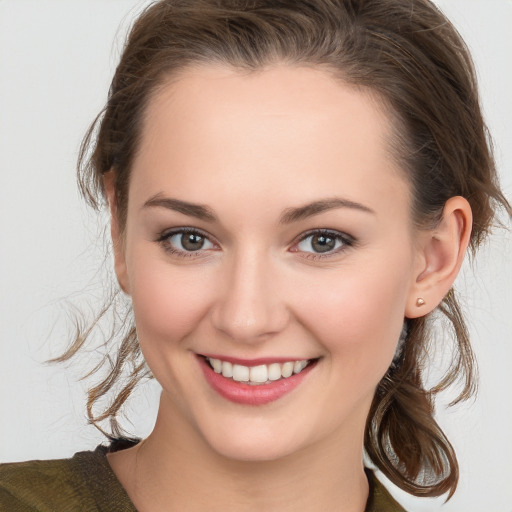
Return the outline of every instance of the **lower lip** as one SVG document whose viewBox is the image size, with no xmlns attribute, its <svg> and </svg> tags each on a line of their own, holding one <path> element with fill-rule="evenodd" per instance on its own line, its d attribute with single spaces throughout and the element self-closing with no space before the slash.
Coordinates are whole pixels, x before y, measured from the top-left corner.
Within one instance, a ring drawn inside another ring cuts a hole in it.
<svg viewBox="0 0 512 512">
<path fill-rule="evenodd" d="M 198 356 L 199 363 L 207 381 L 214 390 L 224 398 L 232 402 L 248 405 L 263 405 L 277 400 L 297 388 L 307 375 L 316 365 L 317 361 L 313 361 L 304 369 L 299 373 L 286 378 L 271 382 L 267 384 L 252 385 L 227 378 L 215 372 L 202 356 Z"/>
</svg>

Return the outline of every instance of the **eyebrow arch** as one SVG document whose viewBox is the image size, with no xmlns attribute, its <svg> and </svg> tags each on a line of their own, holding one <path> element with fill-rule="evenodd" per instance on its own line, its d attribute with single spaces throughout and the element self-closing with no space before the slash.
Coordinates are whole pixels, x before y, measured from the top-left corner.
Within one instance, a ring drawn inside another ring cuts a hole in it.
<svg viewBox="0 0 512 512">
<path fill-rule="evenodd" d="M 281 224 L 286 224 L 293 223 L 329 210 L 340 208 L 348 208 L 357 210 L 375 215 L 374 211 L 368 207 L 359 203 L 346 199 L 334 197 L 315 201 L 300 207 L 286 209 L 281 216 L 280 221 Z"/>
<path fill-rule="evenodd" d="M 349 208 L 376 215 L 374 211 L 368 207 L 356 202 L 350 200 L 334 197 L 315 201 L 299 207 L 288 208 L 284 210 L 280 218 L 279 224 L 290 224 L 321 213 L 330 210 L 340 208 Z M 159 193 L 147 200 L 144 204 L 142 208 L 162 207 L 193 217 L 210 222 L 215 222 L 218 220 L 216 216 L 210 208 L 204 205 L 196 204 L 173 198 L 164 197 Z"/>
<path fill-rule="evenodd" d="M 213 212 L 209 207 L 172 198 L 164 197 L 160 194 L 156 194 L 145 202 L 142 208 L 163 207 L 192 217 L 211 222 L 217 221 L 217 218 Z"/>
</svg>

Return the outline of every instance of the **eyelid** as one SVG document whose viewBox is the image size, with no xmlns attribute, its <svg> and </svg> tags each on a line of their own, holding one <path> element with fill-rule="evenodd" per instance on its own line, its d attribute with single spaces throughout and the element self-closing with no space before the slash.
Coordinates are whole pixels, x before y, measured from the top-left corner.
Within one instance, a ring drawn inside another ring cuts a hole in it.
<svg viewBox="0 0 512 512">
<path fill-rule="evenodd" d="M 161 231 L 158 235 L 157 241 L 161 241 L 166 239 L 173 235 L 180 233 L 188 233 L 197 234 L 204 237 L 209 239 L 211 242 L 213 237 L 209 234 L 201 229 L 189 226 L 180 226 L 171 228 Z"/>
<path fill-rule="evenodd" d="M 312 229 L 300 234 L 295 240 L 289 250 L 291 252 L 302 253 L 304 259 L 314 259 L 314 260 L 332 257 L 340 254 L 356 244 L 356 239 L 347 233 L 332 229 L 320 228 Z M 162 245 L 165 251 L 179 257 L 190 258 L 204 257 L 206 252 L 211 251 L 213 248 L 203 249 L 199 249 L 196 251 L 184 251 L 171 246 L 168 240 L 173 236 L 177 234 L 196 234 L 206 239 L 214 246 L 214 250 L 219 250 L 220 248 L 218 243 L 213 236 L 201 229 L 189 226 L 181 226 L 164 230 L 158 236 L 156 241 Z M 301 242 L 315 235 L 323 235 L 331 237 L 341 241 L 342 243 L 341 247 L 324 253 L 318 253 L 300 250 L 298 246 Z"/>
<path fill-rule="evenodd" d="M 309 259 L 316 259 L 314 260 L 336 256 L 350 248 L 356 244 L 356 239 L 347 233 L 336 230 L 323 228 L 318 229 L 312 229 L 300 235 L 294 241 L 290 250 L 291 252 L 302 253 L 304 258 Z M 329 252 L 321 253 L 302 251 L 298 248 L 298 244 L 310 237 L 315 235 L 325 235 L 342 241 L 342 246 Z"/>
<path fill-rule="evenodd" d="M 212 248 L 204 249 L 199 249 L 196 251 L 184 251 L 172 246 L 169 242 L 169 239 L 173 236 L 179 234 L 196 234 L 206 239 L 214 246 L 214 250 L 218 250 L 219 245 L 213 236 L 202 230 L 191 226 L 182 226 L 164 230 L 157 237 L 156 242 L 160 244 L 165 251 L 176 256 L 186 258 L 191 258 L 204 257 L 206 252 L 212 250 Z"/>
</svg>

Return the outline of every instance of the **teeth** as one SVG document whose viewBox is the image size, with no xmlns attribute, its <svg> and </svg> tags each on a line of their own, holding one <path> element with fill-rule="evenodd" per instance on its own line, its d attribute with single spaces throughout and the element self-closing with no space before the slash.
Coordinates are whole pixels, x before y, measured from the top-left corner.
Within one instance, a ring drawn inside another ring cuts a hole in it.
<svg viewBox="0 0 512 512">
<path fill-rule="evenodd" d="M 282 376 L 281 369 L 281 365 L 278 363 L 273 363 L 269 365 L 268 366 L 268 377 L 270 381 L 274 381 L 280 379 Z"/>
<path fill-rule="evenodd" d="M 240 382 L 245 382 L 249 381 L 250 374 L 250 370 L 249 367 L 244 366 L 236 364 L 234 364 L 233 367 L 233 377 L 232 375 L 233 380 Z"/>
<path fill-rule="evenodd" d="M 232 363 L 228 362 L 221 362 L 220 360 L 216 360 L 220 362 L 222 367 L 222 371 L 221 372 L 224 377 L 228 378 L 233 377 L 233 367 Z"/>
<path fill-rule="evenodd" d="M 308 362 L 304 360 L 300 361 L 296 361 L 294 364 L 293 371 L 294 374 L 299 373 L 307 366 Z"/>
<path fill-rule="evenodd" d="M 282 374 L 283 378 L 285 378 L 289 377 L 293 374 L 294 364 L 293 362 L 287 362 L 283 364 L 282 369 Z"/>
<path fill-rule="evenodd" d="M 210 362 L 213 368 L 216 373 L 221 373 L 222 371 L 222 365 L 223 367 L 222 361 L 221 361 L 217 359 L 210 359 Z"/>
<path fill-rule="evenodd" d="M 267 365 L 260 365 L 251 367 L 235 364 L 217 359 L 211 358 L 207 359 L 215 372 L 222 375 L 226 378 L 231 378 L 236 381 L 241 382 L 247 382 L 251 384 L 262 384 L 268 382 L 290 377 L 291 375 L 300 373 L 308 364 L 309 360 L 290 361 L 283 363 L 274 363 Z"/>
<path fill-rule="evenodd" d="M 268 370 L 266 365 L 258 365 L 260 366 L 251 367 L 250 370 L 250 381 L 252 382 L 259 383 L 263 383 L 267 381 L 268 379 Z"/>
</svg>

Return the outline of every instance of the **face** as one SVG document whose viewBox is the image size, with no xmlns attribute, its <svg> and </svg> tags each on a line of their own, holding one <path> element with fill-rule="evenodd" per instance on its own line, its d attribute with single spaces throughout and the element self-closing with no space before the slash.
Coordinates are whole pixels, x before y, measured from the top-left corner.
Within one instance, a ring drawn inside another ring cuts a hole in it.
<svg viewBox="0 0 512 512">
<path fill-rule="evenodd" d="M 141 348 L 149 366 L 163 389 L 160 414 L 196 437 L 205 447 L 225 456 L 245 460 L 271 460 L 318 446 L 331 447 L 348 439 L 360 448 L 366 419 L 375 388 L 392 361 L 417 272 L 417 258 L 411 224 L 409 187 L 389 152 L 390 122 L 374 97 L 343 84 L 317 69 L 282 66 L 251 74 L 242 74 L 224 67 L 200 67 L 188 70 L 177 80 L 160 90 L 147 108 L 140 149 L 132 169 L 125 236 L 116 264 L 119 280 L 132 299 Z"/>
</svg>

